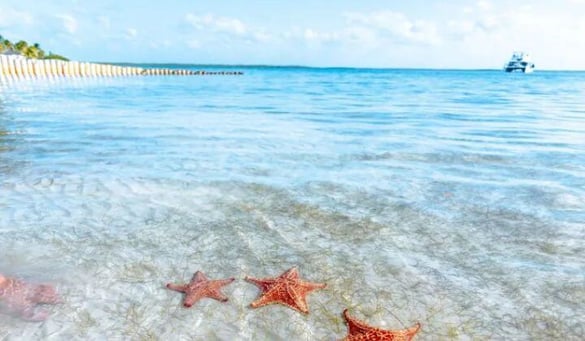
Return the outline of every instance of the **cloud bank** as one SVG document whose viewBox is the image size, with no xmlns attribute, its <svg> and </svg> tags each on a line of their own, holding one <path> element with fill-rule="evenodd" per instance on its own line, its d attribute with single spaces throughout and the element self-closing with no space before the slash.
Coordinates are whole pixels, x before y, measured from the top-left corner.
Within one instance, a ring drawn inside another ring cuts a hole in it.
<svg viewBox="0 0 585 341">
<path fill-rule="evenodd" d="M 94 4 L 95 8 L 69 7 L 39 3 L 39 8 L 34 6 L 0 5 L 0 34 L 15 40 L 23 39 L 40 42 L 43 46 L 78 59 L 90 59 L 89 55 L 99 59 L 130 61 L 163 61 L 215 63 L 339 65 L 343 66 L 496 68 L 501 66 L 513 50 L 529 50 L 536 59 L 537 65 L 556 69 L 577 68 L 585 69 L 585 43 L 582 38 L 585 34 L 585 0 L 565 0 L 563 5 L 546 6 L 541 3 L 526 5 L 501 1 L 481 0 L 464 6 L 445 4 L 442 12 L 433 13 L 391 9 L 381 3 L 379 10 L 340 10 L 319 21 L 296 18 L 290 26 L 274 21 L 259 20 L 252 12 L 239 15 L 220 15 L 213 11 L 176 11 L 172 13 L 160 13 L 146 9 L 129 17 L 128 12 L 114 10 L 106 5 Z M 53 11 L 47 10 L 47 6 L 56 7 Z"/>
</svg>

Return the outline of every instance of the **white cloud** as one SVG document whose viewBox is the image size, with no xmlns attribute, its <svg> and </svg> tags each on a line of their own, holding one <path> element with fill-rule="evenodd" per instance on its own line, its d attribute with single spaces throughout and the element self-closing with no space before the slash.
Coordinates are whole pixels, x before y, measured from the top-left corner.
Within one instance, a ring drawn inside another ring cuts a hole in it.
<svg viewBox="0 0 585 341">
<path fill-rule="evenodd" d="M 223 36 L 221 41 L 225 43 L 230 43 L 234 41 L 239 41 L 247 43 L 256 42 L 267 42 L 273 38 L 271 34 L 260 28 L 249 26 L 242 21 L 236 18 L 218 16 L 211 14 L 200 15 L 200 16 L 189 13 L 185 16 L 185 20 L 191 29 L 203 34 L 197 41 L 192 48 L 196 48 L 205 41 L 216 39 L 211 34 L 219 34 Z"/>
<path fill-rule="evenodd" d="M 437 27 L 434 22 L 422 20 L 412 20 L 403 13 L 390 11 L 379 11 L 381 12 L 361 13 L 346 13 L 345 16 L 347 22 L 350 27 L 354 26 L 370 28 L 376 30 L 380 36 L 385 36 L 397 43 L 412 44 L 424 44 L 435 45 L 440 43 L 441 39 L 438 33 Z"/>
<path fill-rule="evenodd" d="M 0 7 L 0 28 L 5 29 L 10 28 L 14 26 L 24 26 L 32 24 L 34 22 L 33 15 L 27 12 L 20 11 L 12 9 L 13 8 Z"/>
<path fill-rule="evenodd" d="M 306 28 L 303 33 L 303 37 L 306 41 L 310 42 L 325 43 L 334 42 L 339 40 L 339 36 L 337 33 L 331 32 L 321 32 L 313 29 L 307 28 Z"/>
<path fill-rule="evenodd" d="M 195 29 L 200 30 L 209 30 L 215 32 L 219 32 L 242 36 L 248 33 L 248 28 L 243 22 L 238 19 L 226 17 L 217 17 L 211 14 L 207 14 L 203 16 L 198 16 L 190 13 L 185 16 L 186 21 L 192 25 Z"/>
<path fill-rule="evenodd" d="M 369 46 L 376 45 L 379 38 L 377 34 L 374 30 L 363 27 L 353 26 L 345 29 L 345 37 L 347 42 L 357 44 Z"/>
<path fill-rule="evenodd" d="M 156 41 L 151 41 L 148 46 L 153 49 L 157 49 L 161 48 L 166 49 L 170 48 L 173 44 L 170 40 L 164 40 L 160 42 Z M 194 43 L 191 41 L 187 41 L 187 45 L 189 46 Z"/>
<path fill-rule="evenodd" d="M 585 43 L 582 38 L 585 34 L 585 15 L 533 5 L 514 5 L 510 4 L 505 7 L 500 6 L 489 11 L 479 11 L 451 20 L 441 30 L 446 42 L 450 48 L 470 55 L 466 58 L 473 58 L 486 61 L 493 60 L 498 56 L 503 60 L 514 50 L 524 50 L 531 53 L 538 67 L 556 69 L 570 68 L 570 65 L 584 65 L 579 60 L 580 51 L 585 50 Z"/>
<path fill-rule="evenodd" d="M 126 31 L 126 36 L 128 39 L 132 39 L 136 37 L 138 33 L 138 31 L 134 28 L 128 28 Z"/>
<path fill-rule="evenodd" d="M 303 43 L 310 47 L 324 46 L 328 45 L 332 48 L 339 49 L 347 54 L 362 54 L 368 51 L 389 51 L 390 47 L 398 44 L 404 46 L 436 45 L 441 43 L 441 38 L 437 26 L 434 22 L 422 20 L 412 20 L 402 13 L 390 11 L 381 11 L 377 12 L 353 12 L 344 14 L 345 25 L 337 30 L 319 30 L 311 28 L 294 28 L 277 36 L 286 44 L 291 45 L 297 43 Z"/>
<path fill-rule="evenodd" d="M 336 31 L 322 31 L 310 28 L 294 28 L 285 32 L 279 36 L 281 41 L 288 44 L 299 43 L 307 44 L 312 46 L 319 45 L 330 45 L 335 44 L 341 46 L 345 45 L 353 47 L 357 46 L 364 47 L 375 47 L 383 44 L 383 40 L 379 35 L 376 30 L 370 28 L 359 26 L 349 26 Z"/>
<path fill-rule="evenodd" d="M 258 30 L 253 32 L 253 38 L 255 41 L 262 42 L 267 42 L 273 38 L 271 34 L 263 30 Z"/>
<path fill-rule="evenodd" d="M 197 40 L 195 39 L 191 39 L 186 42 L 187 46 L 188 46 L 192 49 L 197 49 L 201 47 L 201 43 Z"/>
<path fill-rule="evenodd" d="M 54 16 L 58 19 L 61 20 L 61 24 L 66 33 L 73 34 L 77 33 L 78 25 L 77 20 L 72 16 L 67 14 L 60 14 Z"/>
<path fill-rule="evenodd" d="M 111 21 L 109 17 L 105 16 L 99 16 L 97 19 L 98 23 L 101 27 L 103 29 L 107 31 L 108 30 L 110 30 L 111 26 Z"/>
<path fill-rule="evenodd" d="M 237 19 L 223 17 L 219 17 L 214 21 L 215 30 L 222 32 L 232 33 L 238 35 L 244 35 L 248 32 L 248 28 L 241 21 Z"/>
<path fill-rule="evenodd" d="M 502 21 L 503 18 L 501 16 L 497 16 L 489 15 L 491 16 L 487 16 L 483 17 L 475 22 L 475 27 L 480 30 L 487 32 L 493 32 L 502 27 L 504 23 Z"/>
<path fill-rule="evenodd" d="M 481 10 L 486 11 L 491 10 L 493 6 L 491 2 L 483 0 L 481 0 L 477 2 L 477 7 Z"/>
<path fill-rule="evenodd" d="M 448 21 L 446 26 L 444 30 L 446 31 L 448 38 L 452 38 L 454 40 L 462 40 L 469 36 L 475 29 L 476 31 L 477 26 L 475 21 L 471 20 L 463 19 L 465 20 L 452 20 Z"/>
<path fill-rule="evenodd" d="M 432 45 L 440 43 L 441 39 L 438 33 L 437 27 L 434 22 L 422 20 L 412 20 L 402 13 L 391 11 L 378 11 L 380 12 L 362 13 L 346 13 L 345 16 L 349 26 L 358 26 L 365 27 L 377 30 L 380 36 L 386 36 L 398 43 L 411 43 L 428 44 Z"/>
</svg>

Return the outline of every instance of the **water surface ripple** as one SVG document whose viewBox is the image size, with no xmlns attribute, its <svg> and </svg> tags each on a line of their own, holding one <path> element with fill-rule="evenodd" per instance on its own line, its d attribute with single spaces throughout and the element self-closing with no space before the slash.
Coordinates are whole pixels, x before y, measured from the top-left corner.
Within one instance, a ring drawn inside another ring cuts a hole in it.
<svg viewBox="0 0 585 341">
<path fill-rule="evenodd" d="M 383 328 L 403 328 L 419 320 L 424 326 L 417 339 L 548 339 L 579 340 L 585 336 L 585 79 L 585 72 L 537 72 L 527 76 L 491 71 L 326 69 L 247 67 L 243 77 L 179 77 L 30 81 L 0 85 L 0 273 L 57 285 L 66 302 L 51 309 L 51 318 L 43 323 L 28 323 L 4 314 L 0 321 L 0 339 L 94 339 L 323 340 L 340 339 L 347 331 L 340 312 L 348 306 L 352 314 Z M 164 283 L 187 281 L 195 270 L 203 270 L 210 278 L 275 276 L 294 265 L 307 280 L 329 283 L 327 289 L 309 295 L 310 316 L 303 316 L 280 305 L 251 310 L 247 305 L 259 295 L 256 287 L 239 279 L 223 290 L 231 298 L 227 304 L 205 299 L 190 309 L 181 308 L 179 294 L 164 289 Z"/>
</svg>

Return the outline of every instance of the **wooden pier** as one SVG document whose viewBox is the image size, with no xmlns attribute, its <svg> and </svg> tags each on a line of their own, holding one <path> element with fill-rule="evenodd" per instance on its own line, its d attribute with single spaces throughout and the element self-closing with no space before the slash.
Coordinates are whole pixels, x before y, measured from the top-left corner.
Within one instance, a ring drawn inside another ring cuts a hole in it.
<svg viewBox="0 0 585 341">
<path fill-rule="evenodd" d="M 31 59 L 16 55 L 0 55 L 0 79 L 25 79 L 48 78 L 73 77 L 118 77 L 141 76 L 168 76 L 173 75 L 180 76 L 203 75 L 243 75 L 242 71 L 211 71 L 169 68 L 148 68 L 129 66 L 123 66 L 108 64 L 70 61 L 39 59 Z"/>
</svg>

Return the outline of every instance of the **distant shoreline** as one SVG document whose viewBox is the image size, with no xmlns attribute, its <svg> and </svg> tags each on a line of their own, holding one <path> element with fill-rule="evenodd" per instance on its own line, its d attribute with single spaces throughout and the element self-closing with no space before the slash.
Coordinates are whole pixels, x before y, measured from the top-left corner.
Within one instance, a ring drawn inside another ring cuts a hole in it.
<svg viewBox="0 0 585 341">
<path fill-rule="evenodd" d="M 14 55 L 0 54 L 0 79 L 25 79 L 71 77 L 114 77 L 137 76 L 184 76 L 207 75 L 244 75 L 242 69 L 251 70 L 275 71 L 290 70 L 308 70 L 318 72 L 329 72 L 338 70 L 348 72 L 464 72 L 504 73 L 502 69 L 449 69 L 427 68 L 373 68 L 302 66 L 294 65 L 240 65 L 206 64 L 168 63 L 145 63 L 111 62 L 106 63 L 69 61 L 50 59 L 40 59 L 28 58 L 21 55 Z M 537 70 L 542 74 L 559 72 L 572 73 L 581 73 L 585 72 L 580 70 Z"/>
<path fill-rule="evenodd" d="M 260 64 L 220 64 L 198 63 L 157 62 L 94 62 L 97 63 L 104 63 L 122 66 L 146 66 L 159 67 L 163 66 L 170 67 L 198 67 L 203 68 L 207 67 L 212 68 L 242 68 L 283 69 L 296 69 L 337 70 L 367 70 L 398 71 L 402 70 L 425 71 L 479 71 L 481 72 L 502 71 L 502 68 L 449 68 L 407 67 L 363 67 L 341 66 L 321 66 L 299 65 L 282 65 Z M 538 69 L 536 72 L 585 72 L 585 70 L 542 69 Z"/>
</svg>

